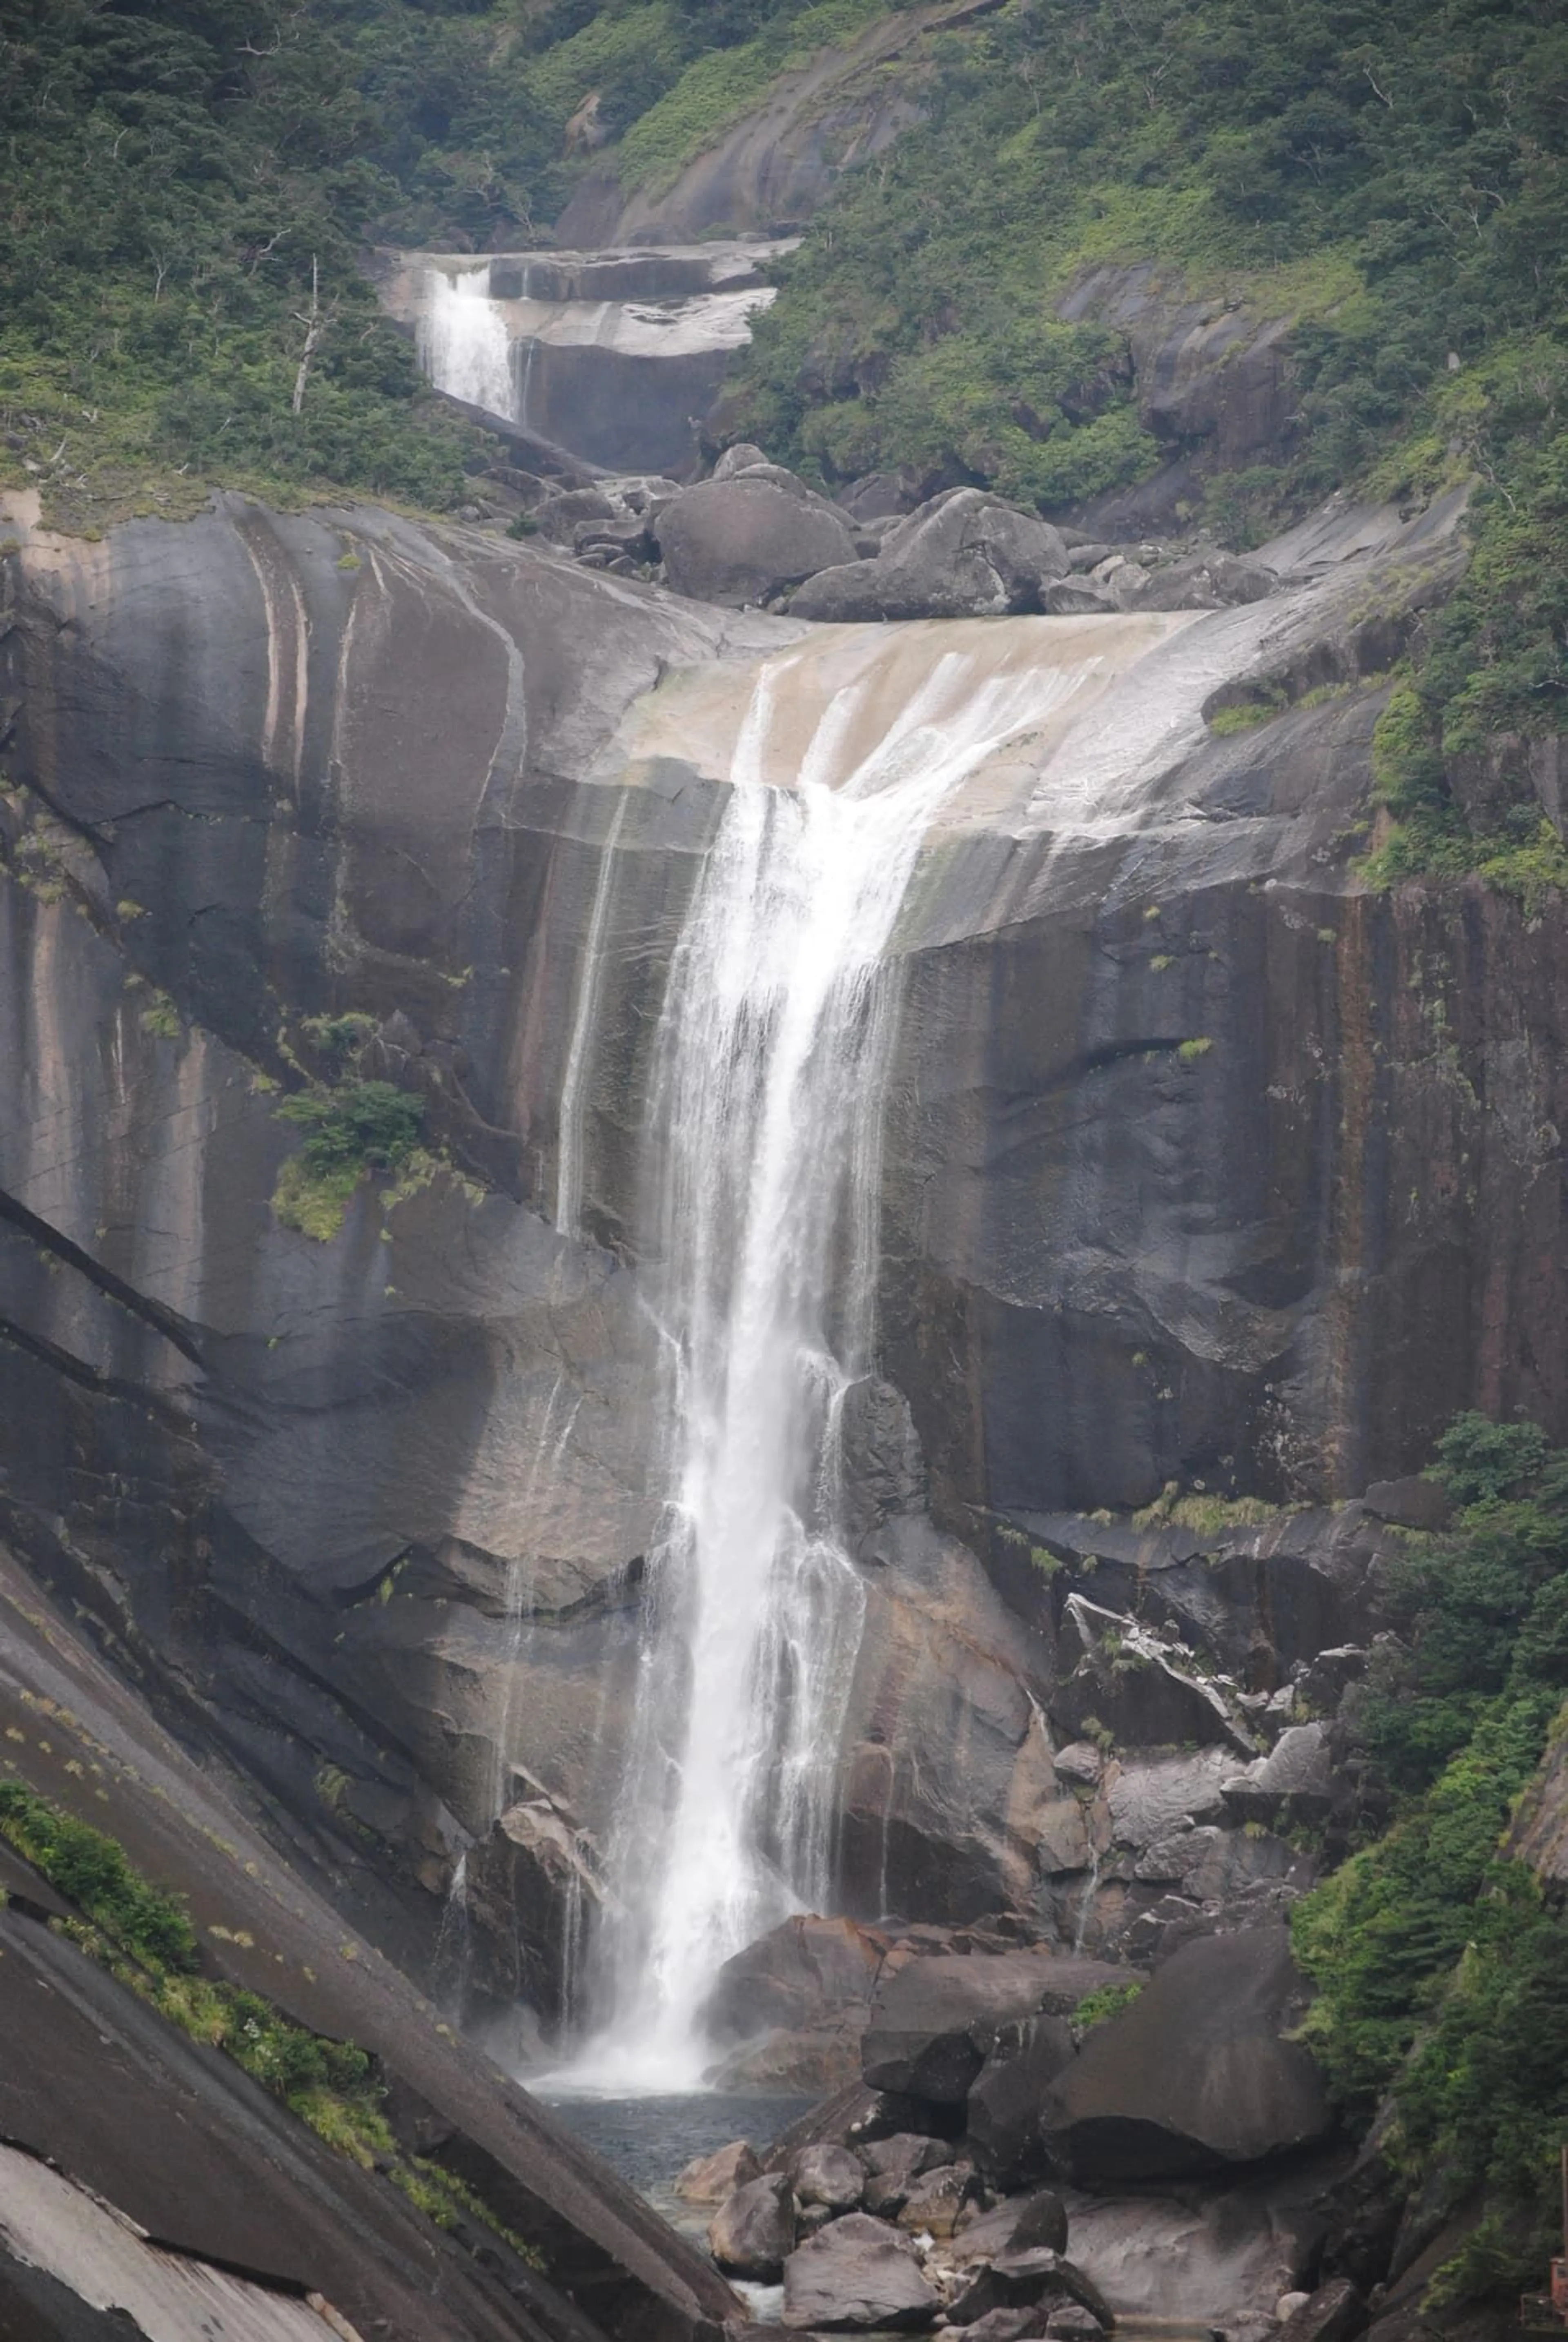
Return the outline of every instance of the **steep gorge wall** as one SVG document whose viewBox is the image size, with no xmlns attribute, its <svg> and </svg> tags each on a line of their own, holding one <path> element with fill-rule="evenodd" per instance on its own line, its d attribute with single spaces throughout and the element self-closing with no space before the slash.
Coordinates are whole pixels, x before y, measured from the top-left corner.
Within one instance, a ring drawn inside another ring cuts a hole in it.
<svg viewBox="0 0 1568 2342">
<path fill-rule="evenodd" d="M 550 554 L 361 513 L 278 519 L 236 501 L 184 529 L 138 523 L 94 547 L 33 535 L 5 565 L 6 806 L 4 1195 L 4 1524 L 37 1570 L 91 1614 L 186 1729 L 235 1761 L 305 1860 L 397 1956 L 427 1967 L 456 1856 L 504 1797 L 540 1817 L 525 1860 L 559 1888 L 553 1814 L 593 1842 L 604 1830 L 635 1644 L 639 1571 L 656 1513 L 632 1226 L 639 1108 L 651 1031 L 694 865 L 717 817 L 723 766 L 649 748 L 626 712 L 665 675 L 717 661 L 735 673 L 802 633 L 596 577 Z M 1563 1436 L 1559 922 L 1472 888 L 1372 899 L 1350 876 L 1390 613 L 1414 607 L 1453 572 L 1449 540 L 1385 525 L 1383 563 L 1268 611 L 1196 621 L 1144 696 L 1156 717 L 1134 823 L 1114 816 L 1114 710 L 938 836 L 902 940 L 908 971 L 886 1158 L 884 1387 L 853 1429 L 872 1609 L 850 1716 L 844 1862 L 962 1917 L 1035 1889 L 1056 1794 L 1038 1702 L 1053 1679 L 1053 1606 L 998 1533 L 1066 1507 L 1146 1502 L 1171 1477 L 1289 1496 L 1336 1496 L 1415 1463 L 1454 1406 L 1525 1406 Z M 454 1172 L 384 1209 L 365 1188 L 328 1246 L 278 1226 L 267 1201 L 290 1138 L 273 1111 L 309 1014 L 355 1008 L 382 1020 L 366 1067 L 422 1091 Z M 584 1242 L 553 1227 L 560 1099 L 611 826 L 596 1036 L 583 1100 Z M 1208 734 L 1201 705 L 1262 666 L 1331 694 L 1229 739 Z M 514 1982 L 546 2009 L 559 1987 L 559 1943 L 524 1937 Z M 1062 780 L 1074 756 L 1104 787 L 1090 814 Z M 531 1616 L 521 1638 L 506 1604 L 522 1572 Z"/>
</svg>

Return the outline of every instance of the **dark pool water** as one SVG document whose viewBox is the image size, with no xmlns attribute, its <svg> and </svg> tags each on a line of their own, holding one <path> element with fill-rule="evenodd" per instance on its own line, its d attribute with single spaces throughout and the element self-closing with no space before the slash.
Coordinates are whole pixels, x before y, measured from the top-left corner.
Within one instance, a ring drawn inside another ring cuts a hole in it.
<svg viewBox="0 0 1568 2342">
<path fill-rule="evenodd" d="M 687 2163 L 735 2139 L 746 2138 L 759 2150 L 814 2103 L 811 2097 L 714 2092 L 620 2099 L 595 2096 L 556 2094 L 546 2087 L 537 2093 L 560 2120 L 639 2192 L 667 2214 L 671 2208 L 673 2182 Z"/>
</svg>

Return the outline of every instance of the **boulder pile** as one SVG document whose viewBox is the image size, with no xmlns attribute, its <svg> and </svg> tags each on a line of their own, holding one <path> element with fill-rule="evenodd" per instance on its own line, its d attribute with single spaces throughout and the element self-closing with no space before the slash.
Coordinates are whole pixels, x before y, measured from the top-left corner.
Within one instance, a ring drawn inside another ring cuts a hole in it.
<svg viewBox="0 0 1568 2342">
<path fill-rule="evenodd" d="M 957 485 L 914 502 L 915 488 L 876 475 L 832 500 L 747 443 L 725 450 L 709 479 L 686 485 L 658 476 L 603 477 L 591 486 L 568 487 L 512 469 L 505 479 L 524 505 L 514 530 L 541 535 L 586 565 L 620 576 L 664 584 L 676 594 L 720 606 L 764 608 L 814 621 L 844 623 L 1017 615 L 1112 615 L 1134 609 L 1219 608 L 1262 598 L 1276 583 L 1268 568 L 1216 548 L 1101 543 L 1052 525 L 987 489 Z"/>
<path fill-rule="evenodd" d="M 1287 2295 L 1299 2317 L 1323 2237 L 1313 2161 L 1330 2149 L 1333 2119 L 1313 2060 L 1293 2038 L 1303 1998 L 1285 1927 L 1278 1924 L 1189 1937 L 1150 1974 L 1030 1943 L 976 1942 L 981 1931 L 913 1929 L 884 1951 L 860 2034 L 861 2076 L 760 2155 L 740 2140 L 686 2168 L 676 2193 L 712 2210 L 708 2247 L 726 2275 L 782 2287 L 784 2326 L 818 2332 L 965 2327 L 983 2342 L 1096 2342 L 1124 2317 L 1174 2306 L 1243 2342 L 1263 2342 Z M 1341 2284 L 1334 2308 L 1335 2342 L 1353 2342 L 1360 2297 Z M 777 1961 L 787 1977 L 821 1922 L 794 1922 Z M 1152 2301 L 1147 2236 L 1172 2230 Z M 1142 2226 L 1122 2219 L 1126 2188 L 1137 2189 Z M 747 1970 L 755 1993 L 771 1968 L 761 1950 Z M 1178 2189 L 1182 2210 L 1148 2190 Z"/>
</svg>

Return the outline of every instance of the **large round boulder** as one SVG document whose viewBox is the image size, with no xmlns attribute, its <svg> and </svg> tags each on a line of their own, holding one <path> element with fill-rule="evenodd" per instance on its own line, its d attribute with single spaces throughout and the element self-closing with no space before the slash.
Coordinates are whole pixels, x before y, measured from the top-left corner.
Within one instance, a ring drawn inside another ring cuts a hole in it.
<svg viewBox="0 0 1568 2342">
<path fill-rule="evenodd" d="M 723 2205 L 736 2190 L 761 2177 L 761 2164 L 749 2142 L 737 2139 L 706 2156 L 694 2158 L 684 2167 L 674 2183 L 674 2191 L 678 2197 L 692 2203 Z"/>
<path fill-rule="evenodd" d="M 848 521 L 835 508 L 777 466 L 764 466 L 698 484 L 675 497 L 658 517 L 658 540 L 670 588 L 691 598 L 734 607 L 760 604 L 831 565 L 854 562 L 856 547 Z"/>
<path fill-rule="evenodd" d="M 783 2175 L 766 2174 L 738 2187 L 721 2207 L 708 2227 L 708 2243 L 714 2260 L 726 2273 L 763 2282 L 775 2281 L 795 2244 L 795 2203 L 789 2182 Z"/>
<path fill-rule="evenodd" d="M 912 2239 L 865 2214 L 853 2213 L 827 2226 L 792 2254 L 784 2265 L 783 2323 L 787 2327 L 822 2331 L 920 2327 L 932 2323 L 939 2299 L 923 2275 Z"/>
<path fill-rule="evenodd" d="M 1333 2121 L 1320 2076 L 1307 2051 L 1287 2037 L 1299 2018 L 1305 1994 L 1283 1926 L 1196 1938 L 1174 1952 L 1125 2012 L 1091 2031 L 1079 2055 L 1050 2088 L 1042 2117 L 1042 2135 L 1057 2165 L 1085 2184 L 1196 2176 L 1283 2154 L 1324 2137 Z"/>
<path fill-rule="evenodd" d="M 804 2207 L 818 2207 L 839 2212 L 858 2209 L 864 2195 L 867 2172 L 862 2161 L 848 2147 L 825 2141 L 803 2147 L 791 2160 L 788 2169 L 796 2199 Z"/>
<path fill-rule="evenodd" d="M 888 532 L 876 556 L 821 572 L 801 587 L 792 599 L 790 615 L 819 620 L 862 621 L 957 617 L 1040 612 L 1048 583 L 1067 575 L 1067 550 L 1055 529 L 981 490 L 959 488 L 934 499 Z"/>
</svg>

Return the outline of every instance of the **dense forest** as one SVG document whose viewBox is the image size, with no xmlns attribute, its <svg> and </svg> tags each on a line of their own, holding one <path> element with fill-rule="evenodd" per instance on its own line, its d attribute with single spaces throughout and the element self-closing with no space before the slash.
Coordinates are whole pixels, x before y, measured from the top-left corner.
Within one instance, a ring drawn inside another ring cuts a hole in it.
<svg viewBox="0 0 1568 2342">
<path fill-rule="evenodd" d="M 1529 744 L 1568 719 L 1568 34 L 1551 5 L 1401 1 L 1013 0 L 918 45 L 904 65 L 925 118 L 871 167 L 849 174 L 791 263 L 734 401 L 735 425 L 830 485 L 896 463 L 984 483 L 1056 515 L 1156 467 L 1119 336 L 1054 315 L 1061 290 L 1097 260 L 1152 259 L 1186 285 L 1292 318 L 1298 412 L 1276 461 L 1212 477 L 1196 524 L 1243 546 L 1338 488 L 1422 500 L 1455 481 L 1473 482 L 1476 555 L 1467 584 L 1433 629 L 1379 737 L 1380 790 L 1393 819 L 1373 875 L 1509 863 L 1527 886 L 1562 876 L 1523 771 Z M 777 73 L 890 12 L 881 0 L 508 0 L 478 8 L 461 0 L 5 0 L 0 10 L 0 113 L 6 235 L 0 255 L 0 461 L 68 524 L 195 508 L 216 478 L 285 495 L 339 486 L 435 509 L 459 503 L 479 439 L 421 391 L 408 345 L 382 319 L 360 261 L 377 241 L 473 249 L 542 242 L 590 157 L 566 134 L 590 92 L 624 185 L 658 187 L 758 99 Z"/>
</svg>

